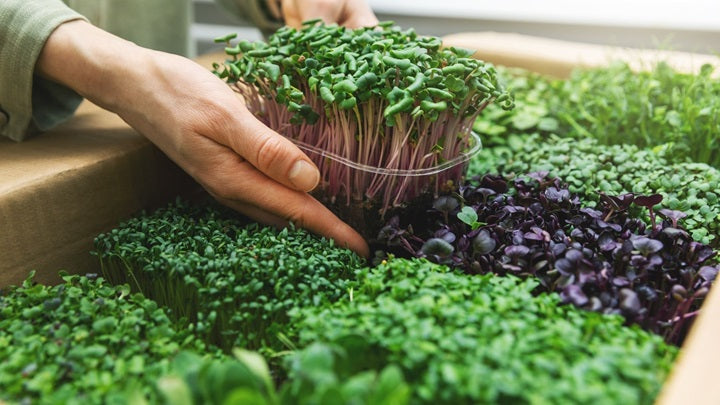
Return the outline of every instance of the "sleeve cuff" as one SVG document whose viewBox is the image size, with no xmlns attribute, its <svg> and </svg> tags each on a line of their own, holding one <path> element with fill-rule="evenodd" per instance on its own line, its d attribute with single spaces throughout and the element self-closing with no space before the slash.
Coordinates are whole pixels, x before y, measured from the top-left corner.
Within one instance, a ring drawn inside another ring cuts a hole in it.
<svg viewBox="0 0 720 405">
<path fill-rule="evenodd" d="M 278 29 L 284 25 L 282 17 L 274 14 L 267 2 L 277 1 L 275 0 L 215 0 L 228 11 L 238 17 L 246 19 L 255 25 L 266 37 L 273 33 Z"/>
<path fill-rule="evenodd" d="M 34 76 L 35 63 L 48 37 L 63 22 L 85 18 L 72 10 L 59 0 L 2 0 L 3 4 L 0 8 L 0 40 L 0 109 L 6 116 L 5 123 L 0 129 L 0 134 L 17 141 L 22 140 L 27 134 L 29 128 L 46 129 L 71 116 L 81 100 L 80 96 L 66 88 Z"/>
</svg>

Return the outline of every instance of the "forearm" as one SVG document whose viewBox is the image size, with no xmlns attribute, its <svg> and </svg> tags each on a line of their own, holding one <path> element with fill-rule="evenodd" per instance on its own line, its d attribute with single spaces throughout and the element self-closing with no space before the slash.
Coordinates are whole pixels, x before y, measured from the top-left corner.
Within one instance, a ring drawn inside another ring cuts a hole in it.
<svg viewBox="0 0 720 405">
<path fill-rule="evenodd" d="M 112 111 L 118 110 L 120 106 L 127 105 L 133 101 L 127 91 L 127 83 L 140 79 L 141 69 L 148 60 L 148 50 L 106 32 L 84 21 L 77 20 L 62 24 L 51 34 L 41 52 L 36 65 L 36 73 L 48 79 L 66 86 L 99 105 Z"/>
</svg>

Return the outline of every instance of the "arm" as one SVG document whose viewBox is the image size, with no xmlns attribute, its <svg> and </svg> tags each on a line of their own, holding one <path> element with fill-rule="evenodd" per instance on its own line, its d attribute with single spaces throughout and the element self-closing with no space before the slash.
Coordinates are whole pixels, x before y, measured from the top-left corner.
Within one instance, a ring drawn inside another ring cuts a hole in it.
<svg viewBox="0 0 720 405">
<path fill-rule="evenodd" d="M 368 256 L 368 248 L 363 238 L 307 193 L 319 182 L 319 173 L 311 161 L 288 140 L 261 124 L 222 81 L 200 66 L 185 58 L 139 47 L 101 30 L 84 21 L 72 21 L 60 25 L 49 37 L 35 67 L 41 76 L 70 88 L 97 104 L 116 113 L 130 125 L 148 138 L 196 180 L 220 202 L 261 222 L 283 226 L 288 221 L 321 235 L 334 239 L 339 245 L 348 247 L 363 255 Z"/>
<path fill-rule="evenodd" d="M 34 75 L 34 66 L 44 43 L 57 26 L 65 22 L 84 18 L 63 4 L 60 0 L 2 0 L 0 7 L 0 134 L 18 141 L 24 138 L 26 134 L 34 129 L 44 130 L 53 126 L 72 115 L 81 100 L 80 96 L 68 89 Z"/>
</svg>

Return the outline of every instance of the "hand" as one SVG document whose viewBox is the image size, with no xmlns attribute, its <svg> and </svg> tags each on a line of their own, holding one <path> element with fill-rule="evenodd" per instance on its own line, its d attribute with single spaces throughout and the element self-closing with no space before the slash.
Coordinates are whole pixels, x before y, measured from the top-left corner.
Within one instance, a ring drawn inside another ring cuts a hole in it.
<svg viewBox="0 0 720 405">
<path fill-rule="evenodd" d="M 351 28 L 356 28 L 376 25 L 379 21 L 365 0 L 282 0 L 281 5 L 281 12 L 287 25 L 298 29 L 304 21 L 316 18 L 322 18 L 325 23 L 336 23 Z"/>
<path fill-rule="evenodd" d="M 91 101 L 118 114 L 130 125 L 148 138 L 198 182 L 218 201 L 263 223 L 285 227 L 290 220 L 298 226 L 332 239 L 364 256 L 368 256 L 368 246 L 361 236 L 308 194 L 319 182 L 319 173 L 314 164 L 290 141 L 266 127 L 253 116 L 229 87 L 207 70 L 186 58 L 145 49 L 111 35 L 83 21 L 73 21 L 61 25 L 49 38 L 38 60 L 38 73 L 73 88 Z"/>
</svg>

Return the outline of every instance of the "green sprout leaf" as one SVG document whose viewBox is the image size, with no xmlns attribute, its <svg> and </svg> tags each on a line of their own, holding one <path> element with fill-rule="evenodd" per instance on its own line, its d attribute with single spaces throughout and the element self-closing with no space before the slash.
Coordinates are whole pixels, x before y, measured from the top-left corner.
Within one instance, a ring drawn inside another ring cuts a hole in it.
<svg viewBox="0 0 720 405">
<path fill-rule="evenodd" d="M 481 226 L 486 224 L 482 222 L 478 222 L 478 216 L 476 211 L 472 207 L 464 206 L 461 211 L 457 213 L 457 217 L 464 223 L 471 227 L 472 231 L 477 229 Z"/>
</svg>

